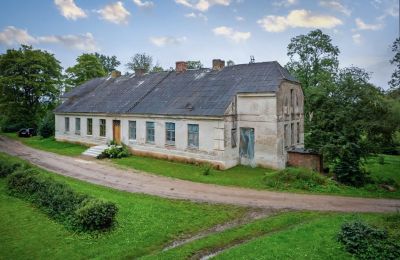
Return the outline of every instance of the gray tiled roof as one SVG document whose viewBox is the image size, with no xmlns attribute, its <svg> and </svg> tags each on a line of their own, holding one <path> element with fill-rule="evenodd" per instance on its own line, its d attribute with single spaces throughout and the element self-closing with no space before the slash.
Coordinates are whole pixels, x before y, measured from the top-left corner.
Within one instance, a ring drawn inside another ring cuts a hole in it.
<svg viewBox="0 0 400 260">
<path fill-rule="evenodd" d="M 55 109 L 55 113 L 84 113 L 139 114 L 180 115 L 222 116 L 232 100 L 237 93 L 252 93 L 275 92 L 283 80 L 298 82 L 278 62 L 263 62 L 261 63 L 245 64 L 226 67 L 218 72 L 210 69 L 188 70 L 182 73 L 170 72 L 151 73 L 141 76 L 123 76 L 116 78 L 100 78 L 94 79 L 74 89 L 63 96 L 69 99 Z"/>
</svg>

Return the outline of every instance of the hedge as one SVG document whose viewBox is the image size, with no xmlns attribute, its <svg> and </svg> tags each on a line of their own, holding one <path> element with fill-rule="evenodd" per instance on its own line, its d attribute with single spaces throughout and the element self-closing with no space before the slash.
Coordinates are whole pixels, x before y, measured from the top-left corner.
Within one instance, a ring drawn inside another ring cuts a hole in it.
<svg viewBox="0 0 400 260">
<path fill-rule="evenodd" d="M 118 209 L 114 203 L 104 201 L 73 191 L 70 187 L 63 183 L 58 182 L 49 177 L 43 176 L 35 169 L 32 168 L 28 169 L 18 169 L 7 178 L 7 187 L 10 194 L 16 197 L 24 199 L 36 205 L 52 218 L 75 230 L 82 231 L 91 231 L 104 230 L 108 229 L 114 225 L 116 216 Z"/>
<path fill-rule="evenodd" d="M 27 167 L 26 166 L 26 165 L 20 162 L 0 157 L 0 179 L 9 175 L 19 168 Z"/>
</svg>

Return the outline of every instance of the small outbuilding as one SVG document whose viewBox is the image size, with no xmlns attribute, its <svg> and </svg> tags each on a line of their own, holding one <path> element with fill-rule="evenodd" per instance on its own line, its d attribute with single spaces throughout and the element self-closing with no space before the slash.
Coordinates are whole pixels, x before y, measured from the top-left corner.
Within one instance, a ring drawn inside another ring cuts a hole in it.
<svg viewBox="0 0 400 260">
<path fill-rule="evenodd" d="M 280 168 L 285 168 L 287 161 L 287 151 L 294 149 L 303 148 L 304 137 L 303 130 L 303 110 L 304 96 L 299 82 L 284 68 L 276 61 L 225 66 L 225 62 L 221 60 L 213 60 L 213 67 L 193 70 L 187 69 L 187 62 L 176 62 L 176 70 L 145 74 L 142 70 L 138 70 L 132 75 L 121 76 L 114 72 L 110 77 L 98 78 L 89 81 L 75 88 L 63 96 L 63 103 L 55 109 L 56 121 L 56 139 L 93 145 L 104 144 L 112 140 L 128 145 L 134 154 L 138 154 L 189 162 L 208 162 L 224 170 L 239 164 Z"/>
</svg>

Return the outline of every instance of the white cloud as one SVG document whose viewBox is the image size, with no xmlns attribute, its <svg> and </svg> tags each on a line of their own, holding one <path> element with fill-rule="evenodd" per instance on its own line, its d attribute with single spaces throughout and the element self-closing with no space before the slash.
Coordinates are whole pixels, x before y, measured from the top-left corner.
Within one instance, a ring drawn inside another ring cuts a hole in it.
<svg viewBox="0 0 400 260">
<path fill-rule="evenodd" d="M 134 4 L 138 6 L 138 7 L 145 8 L 150 8 L 154 6 L 154 3 L 151 1 L 135 0 L 133 0 Z"/>
<path fill-rule="evenodd" d="M 237 16 L 234 18 L 238 21 L 244 21 L 245 19 L 245 18 L 241 16 Z"/>
<path fill-rule="evenodd" d="M 37 39 L 39 43 L 43 43 L 60 44 L 68 48 L 73 49 L 84 51 L 98 51 L 99 49 L 95 40 L 92 34 L 90 33 L 85 33 L 87 34 L 73 35 L 64 35 L 56 36 L 58 35 L 46 36 L 38 37 Z"/>
<path fill-rule="evenodd" d="M 352 36 L 353 42 L 356 44 L 361 44 L 361 39 L 362 41 L 361 36 L 360 34 L 355 34 L 353 35 Z"/>
<path fill-rule="evenodd" d="M 79 7 L 75 4 L 74 0 L 54 0 L 54 2 L 57 7 L 60 11 L 63 16 L 68 19 L 76 20 L 80 18 L 84 18 L 87 17 L 86 13 Z"/>
<path fill-rule="evenodd" d="M 184 15 L 187 18 L 196 18 L 203 19 L 205 21 L 209 20 L 208 19 L 208 17 L 202 13 L 198 12 L 200 13 L 196 13 L 193 12 L 189 13 L 188 13 Z"/>
<path fill-rule="evenodd" d="M 307 28 L 333 28 L 343 23 L 341 20 L 333 16 L 327 15 L 317 15 L 313 14 L 309 11 L 303 9 L 299 10 L 294 10 L 290 12 L 287 16 L 276 16 L 272 15 L 266 16 L 256 22 L 265 30 L 269 32 L 280 32 L 285 30 L 288 28 L 294 28 L 298 27 Z"/>
<path fill-rule="evenodd" d="M 281 1 L 277 1 L 273 2 L 273 6 L 282 7 L 288 7 L 294 5 L 298 3 L 298 0 L 279 0 Z"/>
<path fill-rule="evenodd" d="M 357 18 L 355 19 L 356 25 L 358 30 L 372 30 L 374 31 L 379 30 L 383 28 L 383 24 L 380 23 L 376 24 L 367 24 L 359 18 Z"/>
<path fill-rule="evenodd" d="M 352 15 L 351 14 L 351 12 L 349 8 L 345 6 L 341 3 L 338 1 L 332 1 L 322 0 L 324 1 L 320 1 L 320 5 L 327 8 L 332 9 L 333 9 L 342 13 L 348 16 Z"/>
<path fill-rule="evenodd" d="M 150 40 L 151 43 L 159 47 L 162 47 L 166 45 L 176 45 L 181 44 L 187 40 L 187 39 L 185 36 L 181 37 L 161 36 L 159 37 L 151 37 Z"/>
<path fill-rule="evenodd" d="M 176 3 L 188 7 L 195 9 L 202 12 L 207 11 L 210 7 L 214 5 L 218 5 L 229 6 L 231 0 L 175 0 Z"/>
<path fill-rule="evenodd" d="M 31 44 L 36 42 L 36 39 L 27 32 L 27 30 L 20 29 L 13 26 L 9 26 L 4 29 L 4 31 L 0 32 L 0 44 L 11 46 L 11 45 L 20 44 Z"/>
<path fill-rule="evenodd" d="M 224 26 L 220 26 L 222 27 L 217 27 L 213 29 L 213 33 L 218 36 L 222 36 L 231 40 L 237 43 L 246 41 L 251 37 L 251 33 L 249 32 L 242 32 L 236 31 L 232 28 Z"/>
<path fill-rule="evenodd" d="M 0 34 L 0 44 L 9 46 L 23 44 L 60 44 L 66 47 L 71 49 L 75 49 L 85 51 L 95 51 L 99 50 L 96 42 L 92 34 L 88 33 L 79 35 L 62 35 L 58 36 L 54 35 L 46 36 L 42 36 L 36 37 L 31 35 L 25 30 L 17 28 L 13 26 L 7 26 Z"/>
<path fill-rule="evenodd" d="M 110 22 L 117 24 L 127 24 L 130 13 L 129 11 L 125 9 L 122 2 L 118 1 L 118 2 L 106 6 L 100 10 L 96 11 L 101 15 L 101 18 Z"/>
</svg>

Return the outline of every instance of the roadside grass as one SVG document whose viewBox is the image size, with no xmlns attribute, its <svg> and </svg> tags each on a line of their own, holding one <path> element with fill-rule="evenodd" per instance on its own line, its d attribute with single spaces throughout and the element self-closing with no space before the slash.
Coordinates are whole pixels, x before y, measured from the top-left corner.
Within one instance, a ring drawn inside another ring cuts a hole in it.
<svg viewBox="0 0 400 260">
<path fill-rule="evenodd" d="M 54 137 L 47 138 L 43 138 L 39 136 L 36 136 L 28 138 L 24 138 L 18 137 L 16 133 L 2 133 L 0 134 L 16 140 L 20 141 L 26 145 L 34 148 L 62 155 L 71 156 L 78 156 L 82 154 L 88 147 L 83 145 L 66 142 L 60 142 L 55 140 Z"/>
<path fill-rule="evenodd" d="M 255 239 L 249 242 L 227 250 L 213 259 L 306 259 L 354 259 L 354 257 L 347 253 L 342 246 L 337 240 L 337 235 L 342 224 L 346 221 L 356 219 L 360 219 L 377 226 L 382 227 L 387 229 L 397 223 L 396 231 L 399 232 L 400 228 L 397 221 L 390 221 L 387 214 L 348 214 L 330 213 L 307 223 L 298 225 L 293 228 Z"/>
<path fill-rule="evenodd" d="M 262 190 L 315 194 L 339 195 L 346 196 L 387 198 L 400 198 L 400 188 L 393 192 L 388 191 L 376 184 L 371 184 L 358 188 L 342 185 L 334 181 L 329 181 L 322 185 L 314 185 L 309 183 L 303 187 L 303 180 L 294 179 L 292 183 L 288 183 L 288 185 L 273 185 L 274 175 L 280 174 L 276 170 L 258 167 L 254 168 L 240 165 L 223 171 L 212 169 L 207 175 L 203 174 L 206 168 L 200 165 L 188 164 L 153 158 L 137 156 L 134 155 L 126 158 L 107 160 L 107 161 L 123 168 L 134 169 L 159 175 L 197 182 Z M 13 134 L 3 134 L 20 141 L 31 147 L 64 155 L 75 156 L 79 155 L 87 148 L 80 145 L 63 142 L 59 142 L 53 139 L 41 139 L 40 137 L 28 138 L 20 138 Z M 365 167 L 370 172 L 373 179 L 386 178 L 393 178 L 400 186 L 400 156 L 382 155 L 384 159 L 384 164 L 379 164 L 378 157 L 374 156 L 370 157 L 366 162 Z"/>
<path fill-rule="evenodd" d="M 149 254 L 155 250 L 161 249 L 165 244 L 177 238 L 209 228 L 215 225 L 243 215 L 247 209 L 231 206 L 192 203 L 187 201 L 163 199 L 153 196 L 129 193 L 91 184 L 55 174 L 38 168 L 43 174 L 50 175 L 56 180 L 65 182 L 75 190 L 89 195 L 116 203 L 119 209 L 116 229 L 95 237 L 90 235 L 73 233 L 67 230 L 60 224 L 52 220 L 39 210 L 27 202 L 8 195 L 6 191 L 6 184 L 5 179 L 0 179 L 0 210 L 1 214 L 0 223 L 0 259 L 50 259 L 127 258 L 134 258 Z M 16 158 L 0 153 L 0 157 L 16 160 Z"/>
<path fill-rule="evenodd" d="M 399 185 L 400 183 L 400 156 L 398 155 L 378 155 L 383 157 L 383 165 L 379 163 L 379 157 L 377 156 L 372 156 L 368 158 L 366 165 L 365 164 L 367 171 L 371 172 L 371 177 L 376 178 L 391 178 L 395 180 Z"/>
<path fill-rule="evenodd" d="M 361 214 L 326 212 L 284 212 L 215 234 L 191 242 L 169 250 L 157 252 L 153 254 L 142 257 L 141 259 L 197 259 L 221 251 L 221 254 L 217 254 L 215 259 L 354 259 L 351 255 L 346 252 L 337 240 L 337 235 L 342 224 L 346 221 L 357 219 L 363 220 L 371 224 L 388 230 L 391 236 L 395 239 L 399 237 L 400 229 L 400 214 L 369 214 L 365 213 Z"/>
</svg>

